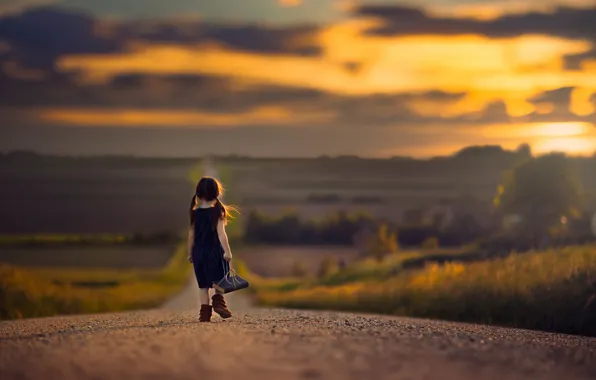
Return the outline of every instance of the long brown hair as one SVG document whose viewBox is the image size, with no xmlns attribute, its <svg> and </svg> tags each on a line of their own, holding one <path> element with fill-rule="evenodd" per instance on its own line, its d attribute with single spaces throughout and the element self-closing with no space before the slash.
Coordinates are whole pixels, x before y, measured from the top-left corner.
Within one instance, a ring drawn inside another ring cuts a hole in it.
<svg viewBox="0 0 596 380">
<path fill-rule="evenodd" d="M 194 224 L 194 210 L 199 200 L 202 200 L 207 202 L 211 202 L 215 201 L 214 206 L 216 215 L 226 223 L 229 219 L 233 218 L 230 212 L 238 212 L 237 208 L 233 206 L 225 205 L 220 199 L 224 191 L 223 185 L 216 179 L 212 177 L 202 177 L 197 184 L 195 192 L 191 200 L 189 213 L 190 215 L 190 225 Z"/>
</svg>

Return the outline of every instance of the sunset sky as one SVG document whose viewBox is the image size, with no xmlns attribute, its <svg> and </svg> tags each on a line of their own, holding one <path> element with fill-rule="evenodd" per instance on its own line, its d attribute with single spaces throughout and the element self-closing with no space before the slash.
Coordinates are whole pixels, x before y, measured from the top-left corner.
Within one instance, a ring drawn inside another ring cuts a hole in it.
<svg viewBox="0 0 596 380">
<path fill-rule="evenodd" d="M 449 154 L 467 145 L 499 144 L 510 150 L 527 141 L 539 153 L 553 150 L 592 155 L 596 149 L 596 0 L 411 0 L 0 0 L 0 151 L 23 149 L 62 154 L 123 154 L 169 156 L 195 156 L 207 153 L 264 156 L 307 156 L 351 154 L 374 157 L 410 155 L 420 157 Z"/>
</svg>

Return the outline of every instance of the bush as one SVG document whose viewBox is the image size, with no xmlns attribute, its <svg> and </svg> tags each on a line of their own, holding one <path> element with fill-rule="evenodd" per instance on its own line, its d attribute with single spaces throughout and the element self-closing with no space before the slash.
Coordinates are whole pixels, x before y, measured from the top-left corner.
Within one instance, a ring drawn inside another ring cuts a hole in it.
<svg viewBox="0 0 596 380">
<path fill-rule="evenodd" d="M 435 249 L 439 248 L 439 240 L 435 237 L 430 237 L 426 239 L 425 239 L 421 246 L 422 249 Z"/>
</svg>

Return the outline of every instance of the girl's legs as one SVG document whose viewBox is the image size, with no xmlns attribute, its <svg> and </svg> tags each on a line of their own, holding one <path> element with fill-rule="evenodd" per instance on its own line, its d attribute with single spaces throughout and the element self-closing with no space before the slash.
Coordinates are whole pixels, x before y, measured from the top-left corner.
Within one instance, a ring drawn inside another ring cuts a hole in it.
<svg viewBox="0 0 596 380">
<path fill-rule="evenodd" d="M 201 305 L 208 305 L 210 304 L 209 289 L 207 288 L 200 288 L 199 291 L 199 297 Z"/>
</svg>

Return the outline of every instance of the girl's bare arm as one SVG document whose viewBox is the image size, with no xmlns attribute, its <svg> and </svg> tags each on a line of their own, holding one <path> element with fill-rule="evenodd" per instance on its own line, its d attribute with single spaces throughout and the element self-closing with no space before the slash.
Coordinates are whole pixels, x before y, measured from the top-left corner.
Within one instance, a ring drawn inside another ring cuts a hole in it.
<svg viewBox="0 0 596 380">
<path fill-rule="evenodd" d="M 230 261 L 232 257 L 231 251 L 229 243 L 227 234 L 225 228 L 225 221 L 221 219 L 220 218 L 217 225 L 217 229 L 219 240 L 224 250 L 224 258 L 228 261 Z"/>
<path fill-rule="evenodd" d="M 192 259 L 192 254 L 194 242 L 194 228 L 191 226 L 189 229 L 188 233 L 187 248 L 187 258 L 190 262 Z"/>
</svg>

